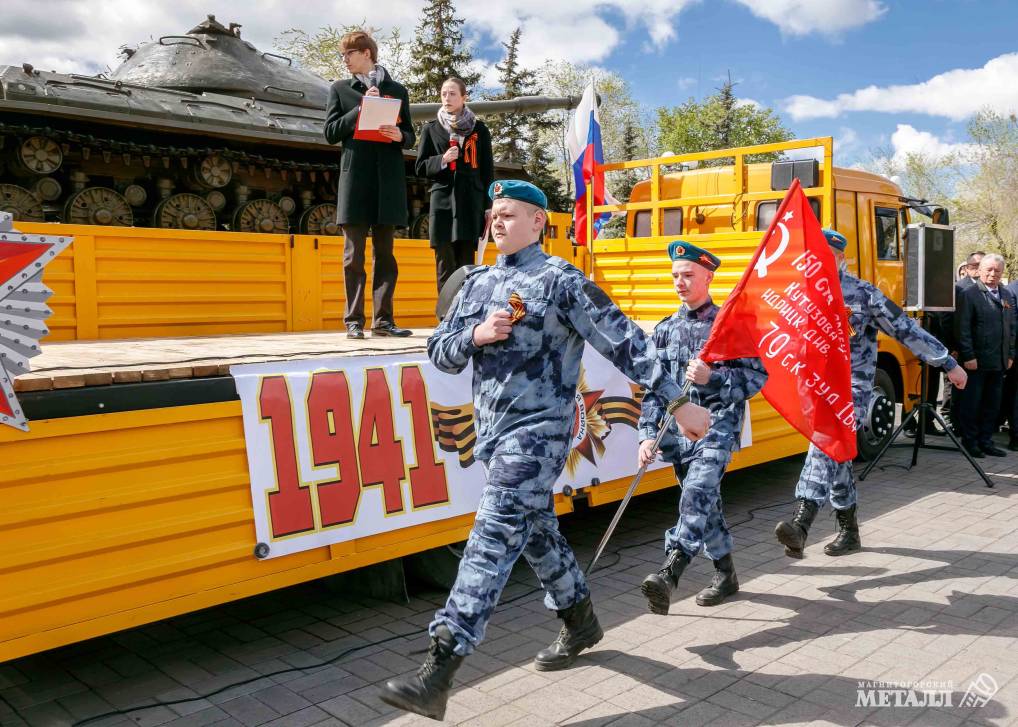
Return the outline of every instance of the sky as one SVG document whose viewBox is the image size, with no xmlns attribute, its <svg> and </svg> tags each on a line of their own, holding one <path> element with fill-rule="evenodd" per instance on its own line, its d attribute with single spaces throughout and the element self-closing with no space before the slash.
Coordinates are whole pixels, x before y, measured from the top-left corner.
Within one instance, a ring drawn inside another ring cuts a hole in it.
<svg viewBox="0 0 1018 727">
<path fill-rule="evenodd" d="M 491 77 L 504 41 L 515 26 L 523 29 L 521 52 L 523 63 L 536 66 L 548 59 L 595 65 L 618 73 L 628 80 L 638 101 L 648 110 L 711 94 L 730 73 L 738 96 L 773 108 L 797 137 L 834 135 L 837 164 L 848 165 L 887 153 L 898 155 L 919 151 L 933 155 L 948 153 L 966 143 L 966 126 L 972 115 L 985 106 L 1003 113 L 1018 112 L 1018 4 L 1012 0 L 603 0 L 594 3 L 578 0 L 456 0 L 469 43 Z M 424 0 L 306 0 L 296 3 L 250 0 L 242 5 L 221 0 L 101 0 L 5 0 L 0 35 L 0 65 L 30 62 L 40 69 L 92 74 L 117 65 L 117 48 L 188 30 L 213 12 L 221 23 L 241 22 L 244 37 L 266 51 L 284 28 L 313 29 L 364 22 L 379 28 L 398 27 L 411 36 Z"/>
</svg>

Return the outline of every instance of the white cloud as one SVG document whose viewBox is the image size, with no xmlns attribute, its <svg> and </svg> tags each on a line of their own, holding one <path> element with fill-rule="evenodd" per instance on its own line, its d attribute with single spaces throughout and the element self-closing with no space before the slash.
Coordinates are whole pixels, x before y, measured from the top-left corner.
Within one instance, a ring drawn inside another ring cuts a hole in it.
<svg viewBox="0 0 1018 727">
<path fill-rule="evenodd" d="M 680 77 L 676 82 L 677 87 L 681 90 L 685 90 L 692 87 L 698 83 L 698 79 L 691 77 Z"/>
<path fill-rule="evenodd" d="M 746 97 L 738 98 L 735 104 L 736 107 L 748 106 L 755 110 L 759 110 L 763 108 L 762 104 L 754 99 Z"/>
<path fill-rule="evenodd" d="M 909 154 L 918 154 L 931 159 L 938 160 L 950 155 L 967 156 L 976 151 L 976 146 L 968 143 L 955 143 L 944 141 L 930 132 L 918 130 L 909 124 L 898 124 L 896 129 L 891 138 L 894 160 L 900 163 L 904 162 Z"/>
<path fill-rule="evenodd" d="M 968 117 L 985 107 L 1004 113 L 1009 113 L 1018 107 L 1018 85 L 1014 82 L 1018 74 L 1018 53 L 1010 53 L 993 58 L 980 68 L 951 70 L 916 84 L 881 87 L 871 86 L 849 93 L 839 94 L 833 101 L 802 95 L 793 96 L 786 100 L 785 109 L 795 121 L 817 118 L 834 118 L 847 111 L 910 112 L 944 117 L 957 121 Z"/>
<path fill-rule="evenodd" d="M 810 35 L 814 33 L 836 38 L 842 32 L 862 26 L 879 18 L 886 12 L 886 6 L 878 0 L 735 0 L 756 15 L 777 25 L 783 34 L 794 36 Z"/>
<path fill-rule="evenodd" d="M 363 22 L 384 29 L 397 27 L 410 39 L 420 16 L 421 0 L 307 0 L 297 3 L 283 3 L 276 0 L 251 0 L 243 5 L 217 0 L 176 0 L 172 3 L 129 0 L 4 0 L 3 23 L 0 27 L 0 64 L 31 63 L 40 69 L 92 73 L 118 65 L 117 48 L 166 35 L 183 33 L 204 19 L 207 12 L 215 12 L 220 23 L 242 22 L 244 37 L 263 50 L 271 50 L 273 39 L 286 29 L 295 27 L 311 31 L 325 25 L 339 26 Z M 511 3 L 488 0 L 457 0 L 457 14 L 466 20 L 466 37 L 477 40 L 479 53 L 489 62 L 502 51 L 500 44 L 516 26 L 523 29 L 519 60 L 525 65 L 536 66 L 548 59 L 597 65 L 618 49 L 624 36 L 634 49 L 646 47 L 657 51 L 676 40 L 680 13 L 700 0 L 602 0 L 574 3 L 544 0 L 515 0 Z M 877 0 L 827 0 L 818 4 L 808 0 L 736 0 L 748 6 L 760 18 L 778 24 L 786 33 L 801 34 L 811 22 L 819 33 L 868 22 L 875 16 L 872 7 L 883 8 Z M 826 10 L 828 4 L 842 8 L 838 13 Z M 826 8 L 810 10 L 812 4 Z"/>
</svg>

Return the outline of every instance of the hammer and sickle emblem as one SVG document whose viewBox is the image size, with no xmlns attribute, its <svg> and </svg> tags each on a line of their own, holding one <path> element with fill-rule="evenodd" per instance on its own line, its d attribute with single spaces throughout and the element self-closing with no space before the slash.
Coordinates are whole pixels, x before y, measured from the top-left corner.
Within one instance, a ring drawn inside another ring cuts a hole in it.
<svg viewBox="0 0 1018 727">
<path fill-rule="evenodd" d="M 781 240 L 777 248 L 772 254 L 768 254 L 767 248 L 765 247 L 754 269 L 760 278 L 766 278 L 768 267 L 780 259 L 787 248 L 789 241 L 789 233 L 786 225 L 782 222 L 778 222 L 777 226 L 781 231 Z"/>
</svg>

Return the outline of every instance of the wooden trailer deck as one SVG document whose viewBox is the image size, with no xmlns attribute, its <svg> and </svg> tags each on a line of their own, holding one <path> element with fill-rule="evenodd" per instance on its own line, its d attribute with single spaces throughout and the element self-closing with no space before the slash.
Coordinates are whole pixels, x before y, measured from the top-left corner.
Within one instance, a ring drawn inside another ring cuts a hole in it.
<svg viewBox="0 0 1018 727">
<path fill-rule="evenodd" d="M 251 363 L 346 356 L 416 353 L 424 351 L 432 328 L 417 328 L 409 338 L 372 337 L 369 332 L 364 340 L 349 340 L 344 331 L 330 331 L 167 338 L 52 342 L 45 345 L 41 354 L 32 360 L 32 372 L 15 378 L 15 391 L 31 392 L 122 384 L 227 376 L 231 365 Z"/>
</svg>

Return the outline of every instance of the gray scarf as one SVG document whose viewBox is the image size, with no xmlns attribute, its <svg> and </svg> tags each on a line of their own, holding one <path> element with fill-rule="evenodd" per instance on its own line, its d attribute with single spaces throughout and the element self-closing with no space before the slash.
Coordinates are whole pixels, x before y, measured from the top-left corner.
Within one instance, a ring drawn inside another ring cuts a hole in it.
<svg viewBox="0 0 1018 727">
<path fill-rule="evenodd" d="M 354 74 L 355 78 L 365 85 L 368 88 L 376 87 L 389 76 L 388 72 L 381 65 L 376 64 L 373 70 L 367 74 Z"/>
<path fill-rule="evenodd" d="M 472 133 L 476 120 L 475 114 L 465 104 L 459 115 L 455 116 L 446 112 L 441 106 L 437 113 L 437 119 L 440 124 L 450 135 L 455 134 L 463 137 L 467 137 Z"/>
</svg>

